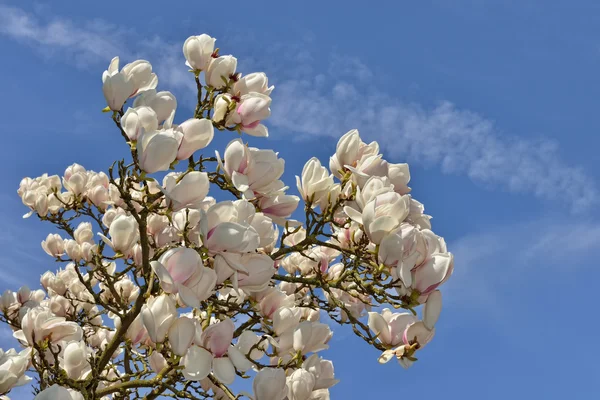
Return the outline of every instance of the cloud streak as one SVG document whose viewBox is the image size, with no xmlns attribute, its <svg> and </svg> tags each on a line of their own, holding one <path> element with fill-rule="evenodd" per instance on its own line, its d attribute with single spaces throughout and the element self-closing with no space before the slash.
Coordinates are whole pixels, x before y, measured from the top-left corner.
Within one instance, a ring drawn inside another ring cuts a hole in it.
<svg viewBox="0 0 600 400">
<path fill-rule="evenodd" d="M 358 128 L 365 139 L 379 141 L 390 158 L 428 166 L 439 166 L 445 174 L 465 175 L 484 186 L 533 195 L 540 199 L 558 201 L 575 212 L 586 211 L 598 203 L 598 189 L 594 179 L 582 169 L 562 161 L 557 142 L 542 138 L 535 140 L 519 138 L 502 132 L 493 122 L 478 114 L 461 108 L 446 100 L 431 109 L 370 89 L 369 82 L 378 77 L 366 64 L 355 58 L 337 54 L 331 56 L 326 67 L 316 73 L 316 60 L 308 50 L 313 39 L 309 36 L 302 42 L 290 45 L 273 45 L 265 52 L 274 60 L 289 60 L 284 64 L 275 64 L 276 72 L 272 77 L 276 87 L 273 104 L 273 114 L 268 123 L 280 134 L 293 133 L 295 137 L 310 139 L 324 136 L 334 140 L 349 129 Z M 56 17 L 47 21 L 15 7 L 0 6 L 0 32 L 16 40 L 30 44 L 47 54 L 57 51 L 69 55 L 78 67 L 92 63 L 106 63 L 113 55 L 144 57 L 153 60 L 163 88 L 183 90 L 185 96 L 191 96 L 194 86 L 183 63 L 180 44 L 167 43 L 159 37 L 147 39 L 99 20 L 84 24 Z M 247 56 L 243 66 L 264 67 L 258 59 Z M 123 46 L 125 42 L 136 44 L 129 48 Z M 233 37 L 234 47 L 235 43 L 241 39 Z"/>
</svg>

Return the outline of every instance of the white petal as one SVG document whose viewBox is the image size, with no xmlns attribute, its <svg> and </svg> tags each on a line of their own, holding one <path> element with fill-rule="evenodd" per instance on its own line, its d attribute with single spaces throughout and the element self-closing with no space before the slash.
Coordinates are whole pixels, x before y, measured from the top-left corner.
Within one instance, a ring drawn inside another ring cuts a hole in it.
<svg viewBox="0 0 600 400">
<path fill-rule="evenodd" d="M 227 386 L 233 383 L 235 379 L 235 371 L 233 363 L 226 357 L 219 358 L 215 358 L 213 361 L 213 373 L 217 379 Z"/>
</svg>

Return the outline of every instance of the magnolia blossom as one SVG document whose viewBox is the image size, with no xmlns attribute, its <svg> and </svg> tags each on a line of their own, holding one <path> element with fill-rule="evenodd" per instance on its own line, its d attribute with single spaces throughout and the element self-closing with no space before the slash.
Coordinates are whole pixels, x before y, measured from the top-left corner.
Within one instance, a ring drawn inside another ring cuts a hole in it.
<svg viewBox="0 0 600 400">
<path fill-rule="evenodd" d="M 125 102 L 135 91 L 133 82 L 130 77 L 123 71 L 119 71 L 119 58 L 115 57 L 111 61 L 107 70 L 102 74 L 103 92 L 109 108 L 114 111 L 120 110 Z"/>
<path fill-rule="evenodd" d="M 156 76 L 152 71 L 150 63 L 144 60 L 138 60 L 125 66 L 119 71 L 119 56 L 112 59 L 108 69 L 104 72 L 102 77 L 103 85 L 103 91 L 109 108 L 114 111 L 119 111 L 127 99 L 135 95 L 139 92 L 156 88 L 158 81 Z"/>
<path fill-rule="evenodd" d="M 137 151 L 140 163 L 140 167 L 147 173 L 154 173 L 160 171 L 164 171 L 168 170 L 170 166 L 176 159 L 180 141 L 182 134 L 177 130 L 169 129 L 144 132 L 139 136 Z"/>
<path fill-rule="evenodd" d="M 216 39 L 213 38 L 205 34 L 188 37 L 183 46 L 183 52 L 186 59 L 186 65 L 195 70 L 200 71 L 205 71 L 210 63 L 211 62 Z"/>
<path fill-rule="evenodd" d="M 268 128 L 259 122 L 268 118 L 271 113 L 270 106 L 272 101 L 269 96 L 261 93 L 252 92 L 242 96 L 239 104 L 234 113 L 232 113 L 228 123 L 239 124 L 243 131 L 253 136 L 262 137 L 268 137 Z"/>
<path fill-rule="evenodd" d="M 54 384 L 37 394 L 34 400 L 83 400 L 83 396 L 79 392 Z"/>
<path fill-rule="evenodd" d="M 163 181 L 165 195 L 168 203 L 175 212 L 186 208 L 198 208 L 208 193 L 209 187 L 209 182 L 207 173 L 203 172 L 193 171 L 185 174 L 181 177 L 174 174 L 170 174 L 165 177 Z"/>
<path fill-rule="evenodd" d="M 131 141 L 136 141 L 143 132 L 153 132 L 158 130 L 158 120 L 156 112 L 151 107 L 145 106 L 138 106 L 140 107 L 130 108 L 125 113 L 121 119 L 121 124 L 125 133 Z"/>
<path fill-rule="evenodd" d="M 333 176 L 329 174 L 327 168 L 323 167 L 318 159 L 313 157 L 305 165 L 302 171 L 302 178 L 296 176 L 297 186 L 302 198 L 307 202 L 312 202 L 313 207 L 322 203 L 326 204 L 331 195 L 331 191 L 334 184 L 333 180 Z"/>
<path fill-rule="evenodd" d="M 285 371 L 280 368 L 264 368 L 257 373 L 253 383 L 253 389 L 256 400 L 282 400 L 288 395 L 288 388 L 287 388 Z"/>
<path fill-rule="evenodd" d="M 79 342 L 73 341 L 66 346 L 63 352 L 63 367 L 67 374 L 71 379 L 80 380 L 85 379 L 91 372 L 91 365 L 88 359 L 90 356 L 91 352 L 84 342 Z"/>
<path fill-rule="evenodd" d="M 109 230 L 110 240 L 99 232 L 99 236 L 114 250 L 126 255 L 129 255 L 133 247 L 137 242 L 139 238 L 139 230 L 137 222 L 133 216 L 120 215 L 116 217 L 114 221 L 111 224 Z"/>
<path fill-rule="evenodd" d="M 398 229 L 400 225 L 408 215 L 410 200 L 408 196 L 402 196 L 394 192 L 380 194 L 366 204 L 361 214 L 349 206 L 344 207 L 344 212 L 353 220 L 365 227 L 365 231 L 373 243 L 379 244 L 384 236 Z"/>
<path fill-rule="evenodd" d="M 183 302 L 189 306 L 196 307 L 200 307 L 200 302 L 209 297 L 215 285 L 217 278 L 215 271 L 209 268 L 203 266 L 202 260 L 200 256 L 195 250 L 183 247 L 168 250 L 159 260 L 151 262 L 153 270 L 161 282 L 161 286 L 166 293 L 177 293 Z"/>
<path fill-rule="evenodd" d="M 184 367 L 183 374 L 187 375 L 188 379 L 197 381 L 205 378 L 208 374 L 212 370 L 217 379 L 226 384 L 232 384 L 235 378 L 235 368 L 231 360 L 227 356 L 235 327 L 231 319 L 215 323 L 202 332 L 200 343 L 196 346 L 191 347 L 186 354 L 181 360 L 181 363 Z"/>
<path fill-rule="evenodd" d="M 294 371 L 291 375 L 287 377 L 288 394 L 287 398 L 290 400 L 307 400 L 311 395 L 315 386 L 316 380 L 314 375 L 310 372 L 301 368 Z"/>
<path fill-rule="evenodd" d="M 177 315 L 175 302 L 172 297 L 166 295 L 162 295 L 151 299 L 144 305 L 141 312 L 143 323 L 152 342 L 157 343 L 161 343 L 164 341 L 172 322 L 176 319 Z"/>
<path fill-rule="evenodd" d="M 256 72 L 245 75 L 238 79 L 235 83 L 233 87 L 233 93 L 242 96 L 253 92 L 258 93 L 269 96 L 274 89 L 274 86 L 268 86 L 268 78 L 264 72 Z"/>
<path fill-rule="evenodd" d="M 283 188 L 283 183 L 278 179 L 283 175 L 285 164 L 284 160 L 277 157 L 277 153 L 270 150 L 261 150 L 257 148 L 249 148 L 239 139 L 235 139 L 227 145 L 222 162 L 224 170 L 230 178 L 235 187 L 244 194 L 247 199 L 251 199 L 259 195 L 269 195 L 277 193 Z M 216 157 L 220 158 L 218 152 Z"/>
<path fill-rule="evenodd" d="M 223 88 L 235 73 L 237 65 L 237 59 L 230 55 L 222 56 L 211 60 L 209 65 L 205 73 L 206 83 L 216 89 L 220 89 Z"/>
<path fill-rule="evenodd" d="M 31 378 L 26 376 L 25 373 L 29 365 L 29 360 L 31 352 L 30 347 L 18 353 L 13 349 L 11 349 L 5 352 L 0 349 L 0 395 L 8 393 L 13 387 L 22 386 L 31 380 Z"/>
<path fill-rule="evenodd" d="M 177 105 L 177 101 L 175 97 L 171 92 L 165 91 L 158 92 L 153 89 L 145 91 L 136 98 L 133 104 L 135 108 L 143 106 L 149 107 L 156 113 L 157 121 L 160 124 L 164 122 L 166 126 L 163 128 L 170 128 L 173 121 Z"/>
<path fill-rule="evenodd" d="M 14 332 L 14 337 L 24 343 L 31 345 L 48 340 L 52 342 L 57 342 L 63 340 L 73 340 L 78 341 L 82 339 L 83 332 L 81 328 L 77 323 L 68 321 L 63 317 L 55 316 L 49 309 L 40 306 L 29 309 L 23 317 L 21 321 L 21 325 L 22 329 Z"/>
<path fill-rule="evenodd" d="M 193 155 L 197 151 L 206 147 L 211 143 L 214 135 L 214 129 L 212 123 L 209 119 L 197 119 L 193 118 L 185 121 L 177 127 L 182 131 L 182 137 L 177 154 L 177 159 L 180 160 L 186 159 Z"/>
<path fill-rule="evenodd" d="M 220 56 L 213 37 L 205 34 L 189 37 L 183 45 L 183 53 L 198 91 L 193 115 L 175 120 L 177 101 L 171 91 L 157 91 L 157 77 L 148 61 L 137 60 L 120 68 L 116 56 L 102 76 L 108 111 L 131 157 L 115 162 L 107 172 L 95 172 L 75 163 L 68 166 L 63 174 L 21 179 L 17 192 L 30 215 L 52 224 L 57 231 L 46 235 L 41 248 L 57 262 L 66 264 L 41 275 L 39 291 L 25 286 L 5 290 L 0 297 L 0 315 L 24 350 L 0 351 L 0 398 L 5 399 L 13 388 L 26 382 L 29 368 L 39 377 L 38 400 L 77 400 L 135 395 L 184 397 L 188 391 L 218 400 L 245 397 L 255 400 L 329 400 L 329 389 L 337 383 L 332 362 L 319 356 L 330 344 L 333 333 L 330 322 L 346 325 L 381 351 L 380 364 L 395 358 L 407 369 L 433 338 L 442 320 L 442 284 L 453 274 L 454 258 L 442 237 L 435 234 L 423 203 L 411 194 L 409 165 L 387 162 L 377 142 L 365 143 L 355 129 L 341 137 L 327 167 L 316 156 L 308 160 L 295 180 L 299 196 L 292 195 L 284 180 L 285 162 L 276 151 L 257 143 L 269 135 L 265 122 L 271 115 L 272 89 L 264 72 L 239 73 L 235 56 Z M 233 390 L 241 384 L 240 379 L 252 379 L 252 394 Z M 255 148 L 246 143 L 247 135 L 259 137 Z M 222 141 L 229 142 L 225 148 L 203 150 Z M 307 216 L 305 223 L 291 219 L 295 214 Z M 213 143 L 216 129 L 223 138 Z M 128 99 L 134 99 L 129 108 L 123 108 Z"/>
</svg>

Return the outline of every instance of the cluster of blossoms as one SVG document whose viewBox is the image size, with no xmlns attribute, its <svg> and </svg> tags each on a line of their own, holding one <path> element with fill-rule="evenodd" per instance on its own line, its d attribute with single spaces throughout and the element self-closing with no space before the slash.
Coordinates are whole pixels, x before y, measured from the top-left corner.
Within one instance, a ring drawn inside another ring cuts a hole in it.
<svg viewBox="0 0 600 400">
<path fill-rule="evenodd" d="M 58 229 L 42 242 L 43 251 L 65 267 L 41 276 L 42 290 L 5 291 L 1 298 L 1 320 L 9 325 L 23 350 L 0 352 L 0 396 L 31 380 L 28 371 L 36 376 L 35 399 L 155 399 L 162 395 L 188 399 L 329 400 L 329 389 L 337 383 L 332 362 L 321 357 L 333 334 L 329 324 L 350 325 L 355 334 L 380 351 L 379 362 L 384 363 L 395 357 L 404 368 L 416 361 L 415 355 L 432 339 L 441 308 L 440 286 L 453 272 L 453 259 L 442 238 L 434 234 L 422 204 L 410 195 L 408 165 L 385 162 L 376 143 L 365 144 L 355 129 L 342 136 L 327 169 L 316 157 L 309 160 L 296 180 L 299 196 L 288 195 L 283 181 L 284 161 L 273 151 L 250 147 L 240 137 L 231 141 L 221 153 L 206 157 L 196 153 L 210 145 L 216 130 L 267 137 L 267 129 L 261 122 L 270 115 L 271 88 L 264 73 L 240 74 L 233 56 L 220 56 L 210 35 L 189 37 L 182 49 L 197 83 L 198 101 L 193 118 L 174 124 L 177 101 L 171 92 L 155 90 L 159 82 L 148 61 L 138 60 L 119 69 L 119 58 L 114 58 L 103 75 L 103 89 L 112 118 L 131 151 L 131 161 L 117 161 L 106 173 L 90 171 L 75 163 L 62 175 L 22 179 L 18 192 L 30 212 Z M 247 391 L 235 394 L 229 386 L 244 378 L 253 380 Z M 304 205 L 305 222 L 290 219 L 302 198 Z M 232 199 L 218 201 L 208 193 L 215 188 Z M 398 314 L 383 306 L 406 310 Z M 186 160 L 188 166 L 178 169 L 178 162 Z M 162 179 L 150 175 L 165 171 Z"/>
</svg>

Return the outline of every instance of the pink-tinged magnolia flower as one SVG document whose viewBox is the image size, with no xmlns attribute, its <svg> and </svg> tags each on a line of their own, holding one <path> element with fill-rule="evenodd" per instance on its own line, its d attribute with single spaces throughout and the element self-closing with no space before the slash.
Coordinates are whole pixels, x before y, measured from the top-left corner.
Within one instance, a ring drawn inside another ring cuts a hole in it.
<svg viewBox="0 0 600 400">
<path fill-rule="evenodd" d="M 417 321 L 416 317 L 409 313 L 392 313 L 389 309 L 385 308 L 380 314 L 375 312 L 369 312 L 368 326 L 378 338 L 381 343 L 388 346 L 396 346 L 402 342 L 404 332 L 409 325 Z"/>
<path fill-rule="evenodd" d="M 363 186 L 367 182 L 370 177 L 375 176 L 383 177 L 388 173 L 388 162 L 382 159 L 382 155 L 372 155 L 361 158 L 355 167 L 349 166 L 345 167 L 352 172 L 352 180 L 359 186 Z"/>
<path fill-rule="evenodd" d="M 119 252 L 126 256 L 130 255 L 134 246 L 137 242 L 139 238 L 139 231 L 138 224 L 133 216 L 118 215 L 112 222 L 109 229 L 109 234 L 112 239 L 109 239 L 101 233 L 98 234 L 106 244 L 108 244 L 115 252 Z"/>
<path fill-rule="evenodd" d="M 47 388 L 42 391 L 35 396 L 34 400 L 83 400 L 82 394 L 73 390 L 55 384 Z"/>
<path fill-rule="evenodd" d="M 78 244 L 82 244 L 87 242 L 90 243 L 94 243 L 93 236 L 94 236 L 91 223 L 87 222 L 82 222 L 77 227 L 74 232 L 74 238 Z"/>
<path fill-rule="evenodd" d="M 200 35 L 189 37 L 184 43 L 183 48 L 183 52 L 186 59 L 186 65 L 192 69 L 198 71 L 206 71 L 212 59 L 216 40 L 205 33 Z"/>
<path fill-rule="evenodd" d="M 251 222 L 251 226 L 256 230 L 259 235 L 260 239 L 259 248 L 263 248 L 267 253 L 272 250 L 275 245 L 279 235 L 279 229 L 273 223 L 272 219 L 261 212 L 259 212 L 254 215 Z"/>
<path fill-rule="evenodd" d="M 281 226 L 285 226 L 288 221 L 290 226 L 293 226 L 297 224 L 296 222 L 287 220 L 296 209 L 300 200 L 298 196 L 279 194 L 272 197 L 264 197 L 259 200 L 259 206 L 264 214 L 269 216 L 274 222 Z"/>
<path fill-rule="evenodd" d="M 180 174 L 167 174 L 163 180 L 164 192 L 169 207 L 174 211 L 179 211 L 185 208 L 199 208 L 208 193 L 210 184 L 208 177 L 206 172 L 192 171 L 187 173 L 182 178 Z"/>
<path fill-rule="evenodd" d="M 153 132 L 158 130 L 158 121 L 156 112 L 151 107 L 145 106 L 140 106 L 133 108 L 129 108 L 125 113 L 121 119 L 121 124 L 126 134 L 131 141 L 137 141 L 142 132 Z"/>
<path fill-rule="evenodd" d="M 272 316 L 273 324 L 273 329 L 276 335 L 280 336 L 284 333 L 290 331 L 294 329 L 299 325 L 302 314 L 302 310 L 297 307 L 281 307 L 276 310 Z"/>
<path fill-rule="evenodd" d="M 398 164 L 388 164 L 388 168 L 387 175 L 390 181 L 393 185 L 396 192 L 403 195 L 410 193 L 411 189 L 408 185 L 410 178 L 410 173 L 408 164 L 404 163 L 400 163 Z"/>
<path fill-rule="evenodd" d="M 316 381 L 315 376 L 310 372 L 301 368 L 296 370 L 289 376 L 287 378 L 288 395 L 287 396 L 288 400 L 308 400 L 312 394 Z"/>
<path fill-rule="evenodd" d="M 58 317 L 51 312 L 48 308 L 42 307 L 35 307 L 28 310 L 22 319 L 21 324 L 22 330 L 14 332 L 14 337 L 22 342 L 31 346 L 35 343 L 40 343 L 47 339 L 54 344 L 62 340 L 69 341 L 81 341 L 83 333 L 81 328 L 77 323 L 68 321 L 62 317 Z"/>
<path fill-rule="evenodd" d="M 187 351 L 190 347 L 193 341 L 196 330 L 196 326 L 192 319 L 184 317 L 180 317 L 172 324 L 168 332 L 169 343 L 174 354 L 181 356 L 184 356 Z"/>
<path fill-rule="evenodd" d="M 178 294 L 182 302 L 191 307 L 200 307 L 200 302 L 206 299 L 211 295 L 217 280 L 217 276 L 214 270 L 204 267 L 201 257 L 195 250 L 183 247 L 171 249 L 166 252 L 160 257 L 159 261 L 152 261 L 151 266 L 160 281 L 161 286 L 166 293 Z"/>
<path fill-rule="evenodd" d="M 270 96 L 270 95 L 274 88 L 274 86 L 269 87 L 268 82 L 268 78 L 264 72 L 256 72 L 240 77 L 238 81 L 234 84 L 232 92 L 237 95 L 243 96 L 252 92 L 256 92 L 265 95 Z"/>
<path fill-rule="evenodd" d="M 181 132 L 173 129 L 167 129 L 148 132 L 143 132 L 138 139 L 137 152 L 139 160 L 140 168 L 147 173 L 154 173 L 160 171 L 164 171 L 168 170 L 170 166 L 176 159 L 178 149 L 181 138 Z"/>
<path fill-rule="evenodd" d="M 87 185 L 88 179 L 88 171 L 84 170 L 86 169 L 80 165 L 75 163 L 66 169 L 63 178 L 63 184 L 65 188 L 71 193 L 75 195 L 81 195 L 85 190 Z"/>
<path fill-rule="evenodd" d="M 44 241 L 41 242 L 42 247 L 45 252 L 49 255 L 53 257 L 58 257 L 64 254 L 64 240 L 57 234 L 49 234 Z"/>
<path fill-rule="evenodd" d="M 200 228 L 203 244 L 212 255 L 220 254 L 224 257 L 228 256 L 225 252 L 242 253 L 250 252 L 256 250 L 260 242 L 258 234 L 250 223 L 255 213 L 255 209 L 252 204 L 244 200 L 238 200 L 234 202 L 230 201 L 225 201 L 217 203 L 209 208 L 204 214 L 200 221 Z M 245 272 L 245 268 L 240 269 Z"/>
<path fill-rule="evenodd" d="M 425 304 L 423 311 L 423 322 L 426 328 L 432 331 L 439 318 L 441 312 L 442 304 L 442 296 L 441 291 L 437 290 L 430 293 Z"/>
<path fill-rule="evenodd" d="M 171 325 L 177 317 L 177 314 L 175 301 L 170 295 L 163 295 L 151 298 L 147 303 L 143 305 L 141 310 L 142 320 L 151 341 L 155 343 L 162 343 L 165 339 L 168 331 Z"/>
<path fill-rule="evenodd" d="M 151 64 L 145 60 L 137 60 L 128 64 L 127 64 L 122 68 L 122 72 L 127 76 L 128 76 L 133 85 L 133 93 L 129 96 L 132 97 L 141 92 L 149 90 L 155 89 L 158 83 L 158 79 L 155 73 L 153 73 Z"/>
<path fill-rule="evenodd" d="M 431 229 L 431 223 L 430 221 L 432 217 L 430 215 L 424 214 L 424 208 L 423 204 L 411 197 L 410 208 L 409 214 L 406 221 L 410 221 L 413 224 L 423 229 Z"/>
<path fill-rule="evenodd" d="M 235 369 L 233 363 L 227 356 L 228 351 L 231 346 L 235 325 L 231 320 L 228 319 L 211 325 L 202 332 L 201 339 L 199 346 L 192 346 L 180 362 L 184 367 L 183 374 L 187 379 L 197 381 L 204 379 L 212 370 L 215 377 L 225 384 L 232 384 L 235 378 Z"/>
<path fill-rule="evenodd" d="M 356 167 L 359 161 L 363 158 L 371 156 L 376 156 L 379 152 L 379 146 L 376 141 L 366 145 L 360 138 L 358 130 L 355 129 L 348 132 L 340 138 L 336 147 L 336 154 L 331 157 L 329 166 L 332 173 L 337 177 L 341 179 L 349 167 Z"/>
<path fill-rule="evenodd" d="M 233 110 L 236 103 L 235 102 L 232 95 L 228 93 L 222 93 L 215 97 L 214 103 L 213 114 L 211 118 L 215 123 L 220 124 L 229 125 L 228 121 L 232 114 L 231 113 Z"/>
<path fill-rule="evenodd" d="M 253 382 L 253 389 L 255 400 L 282 400 L 287 396 L 288 392 L 286 381 L 286 375 L 284 370 L 280 368 L 262 368 L 256 375 Z"/>
<path fill-rule="evenodd" d="M 31 352 L 31 348 L 28 348 L 18 353 L 13 349 L 11 349 L 5 352 L 0 348 L 0 395 L 8 393 L 12 388 L 23 385 L 29 382 L 31 378 L 25 375 L 30 362 Z"/>
<path fill-rule="evenodd" d="M 149 362 L 150 366 L 155 373 L 160 373 L 164 368 L 168 366 L 168 364 L 166 360 L 163 355 L 159 352 L 157 351 L 152 352 L 152 353 L 149 358 Z"/>
<path fill-rule="evenodd" d="M 214 128 L 211 120 L 207 119 L 199 119 L 193 118 L 185 121 L 178 126 L 178 129 L 182 131 L 183 135 L 177 154 L 177 159 L 182 160 L 186 159 L 193 155 L 195 152 L 208 146 L 214 137 Z"/>
<path fill-rule="evenodd" d="M 89 358 L 93 351 L 82 341 L 80 342 L 72 341 L 64 349 L 61 362 L 60 363 L 69 378 L 76 380 L 81 380 L 86 378 L 91 372 L 91 365 L 89 361 Z"/>
<path fill-rule="evenodd" d="M 127 100 L 135 91 L 133 82 L 130 76 L 122 71 L 119 71 L 119 57 L 114 57 L 111 61 L 108 68 L 102 75 L 103 88 L 103 92 L 109 108 L 114 111 L 119 111 Z"/>
<path fill-rule="evenodd" d="M 261 295 L 262 297 L 258 299 L 261 314 L 267 318 L 271 318 L 277 309 L 281 307 L 292 307 L 294 304 L 294 295 L 288 295 L 278 289 L 273 287 L 268 289 Z"/>
<path fill-rule="evenodd" d="M 272 100 L 269 96 L 260 93 L 252 92 L 241 97 L 240 102 L 235 111 L 231 116 L 228 121 L 230 123 L 240 124 L 243 131 L 252 136 L 261 137 L 268 137 L 268 130 L 266 126 L 259 123 L 268 118 L 271 113 L 270 107 Z"/>
<path fill-rule="evenodd" d="M 277 154 L 271 150 L 261 150 L 257 148 L 250 148 L 243 144 L 242 139 L 235 139 L 228 144 L 225 151 L 223 159 L 221 163 L 223 170 L 238 190 L 244 194 L 245 198 L 251 199 L 258 195 L 268 195 L 279 192 L 284 186 L 279 179 L 282 175 L 284 171 L 285 163 L 283 159 L 278 158 Z M 220 160 L 218 152 L 216 157 Z"/>
<path fill-rule="evenodd" d="M 133 106 L 135 108 L 143 106 L 147 106 L 154 110 L 156 114 L 158 123 L 160 124 L 164 122 L 164 128 L 170 128 L 172 124 L 177 106 L 177 101 L 174 95 L 168 91 L 157 92 L 154 88 L 150 90 L 147 90 L 140 94 L 134 101 Z"/>
<path fill-rule="evenodd" d="M 247 273 L 238 273 L 238 286 L 243 289 L 249 292 L 256 292 L 264 290 L 269 285 L 271 278 L 275 273 L 274 263 L 270 256 L 258 253 L 250 253 L 242 255 L 240 262 L 247 269 Z"/>
<path fill-rule="evenodd" d="M 205 80 L 208 85 L 216 89 L 220 89 L 226 86 L 226 83 L 235 73 L 237 65 L 237 59 L 230 55 L 225 55 L 211 60 L 209 65 L 205 72 Z"/>
<path fill-rule="evenodd" d="M 422 296 L 426 296 L 435 290 L 450 277 L 453 271 L 453 257 L 452 253 L 438 253 L 435 254 L 423 264 L 414 270 L 413 282 L 412 287 L 418 291 Z"/>
<path fill-rule="evenodd" d="M 348 206 L 344 206 L 344 211 L 352 220 L 363 225 L 365 229 L 365 232 L 373 243 L 380 244 L 384 236 L 398 229 L 407 216 L 409 211 L 410 198 L 394 192 L 379 194 L 372 200 L 366 204 L 362 214 Z"/>
<path fill-rule="evenodd" d="M 226 354 L 233 338 L 233 333 L 235 329 L 235 324 L 229 319 L 211 325 L 202 332 L 202 346 L 208 350 L 216 357 L 222 357 Z"/>
<path fill-rule="evenodd" d="M 319 160 L 315 156 L 307 162 L 303 168 L 301 178 L 296 176 L 297 187 L 301 197 L 306 201 L 304 202 L 312 201 L 313 208 L 322 203 L 327 204 L 328 197 L 330 198 L 332 189 L 334 184 L 333 177 L 326 168 L 322 166 Z"/>
<path fill-rule="evenodd" d="M 135 345 L 145 341 L 148 337 L 147 329 L 145 328 L 141 314 L 139 314 L 134 320 L 129 327 L 126 333 L 126 337 L 131 341 L 133 345 Z M 118 316 L 115 320 L 115 327 L 118 328 L 121 324 L 120 318 L 119 320 Z"/>
<path fill-rule="evenodd" d="M 333 386 L 339 382 L 334 376 L 334 368 L 333 363 L 329 360 L 325 360 L 316 354 L 313 354 L 304 361 L 301 367 L 312 373 L 316 378 L 314 390 L 327 389 Z"/>
<path fill-rule="evenodd" d="M 294 352 L 300 352 L 303 354 L 325 350 L 329 347 L 327 343 L 331 338 L 333 334 L 328 325 L 319 322 L 307 321 L 303 321 L 293 330 L 286 330 L 281 336 L 279 342 L 280 350 L 284 350 L 293 349 Z"/>
</svg>

